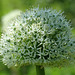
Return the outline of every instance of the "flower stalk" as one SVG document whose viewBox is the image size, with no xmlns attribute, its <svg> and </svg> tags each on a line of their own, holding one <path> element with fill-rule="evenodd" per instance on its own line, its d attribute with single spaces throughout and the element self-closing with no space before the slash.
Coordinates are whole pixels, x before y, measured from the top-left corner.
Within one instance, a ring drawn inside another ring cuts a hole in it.
<svg viewBox="0 0 75 75">
<path fill-rule="evenodd" d="M 44 67 L 37 65 L 36 66 L 36 75 L 45 75 L 45 72 Z"/>
</svg>

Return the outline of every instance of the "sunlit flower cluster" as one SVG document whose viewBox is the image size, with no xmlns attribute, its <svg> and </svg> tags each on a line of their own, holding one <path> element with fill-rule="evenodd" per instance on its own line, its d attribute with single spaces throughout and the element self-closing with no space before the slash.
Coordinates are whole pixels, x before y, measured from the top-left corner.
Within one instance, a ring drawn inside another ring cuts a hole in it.
<svg viewBox="0 0 75 75">
<path fill-rule="evenodd" d="M 16 18 L 11 22 L 6 31 L 2 34 L 0 42 L 0 53 L 3 57 L 2 62 L 9 67 L 14 66 L 18 66 L 25 64 L 43 65 L 58 66 L 65 64 L 66 62 L 67 64 L 72 62 L 74 59 L 74 52 L 75 54 L 74 45 L 75 45 L 73 39 L 72 41 L 71 32 L 71 27 L 70 22 L 64 17 L 60 10 L 58 13 L 56 10 L 50 9 L 43 9 L 36 8 L 28 10 L 24 13 L 20 13 L 22 14 Z"/>
<path fill-rule="evenodd" d="M 16 17 L 20 15 L 21 11 L 22 10 L 20 10 L 16 9 L 18 10 L 14 10 L 10 12 L 2 17 L 2 31 L 8 30 L 7 29 L 8 24 L 9 26 L 10 21 L 14 19 Z"/>
</svg>

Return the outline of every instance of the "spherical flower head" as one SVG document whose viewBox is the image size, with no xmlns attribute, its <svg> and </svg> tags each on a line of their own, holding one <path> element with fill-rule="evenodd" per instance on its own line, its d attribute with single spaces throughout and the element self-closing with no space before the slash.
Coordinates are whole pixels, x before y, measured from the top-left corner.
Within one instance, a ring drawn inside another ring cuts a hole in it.
<svg viewBox="0 0 75 75">
<path fill-rule="evenodd" d="M 11 22 L 7 29 L 7 31 L 3 33 L 0 42 L 1 54 L 3 57 L 3 63 L 9 67 L 14 66 L 22 65 L 25 64 L 43 65 L 58 66 L 62 65 L 61 66 L 72 62 L 73 61 L 75 56 L 74 57 L 75 50 L 74 41 L 72 40 L 71 31 L 71 27 L 70 23 L 60 11 L 58 13 L 56 10 L 50 9 L 43 9 L 36 8 L 28 10 L 24 13 L 24 12 L 19 16 Z"/>
</svg>

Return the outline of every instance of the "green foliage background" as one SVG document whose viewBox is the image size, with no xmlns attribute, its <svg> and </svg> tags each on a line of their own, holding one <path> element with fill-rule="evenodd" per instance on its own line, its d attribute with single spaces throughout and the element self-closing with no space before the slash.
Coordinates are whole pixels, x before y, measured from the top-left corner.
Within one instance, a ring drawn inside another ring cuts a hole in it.
<svg viewBox="0 0 75 75">
<path fill-rule="evenodd" d="M 25 10 L 30 8 L 33 7 L 37 7 L 39 5 L 40 8 L 43 8 L 41 7 L 46 8 L 44 7 L 49 8 L 51 8 L 49 7 L 59 10 L 57 11 L 61 10 L 64 11 L 64 15 L 66 15 L 66 17 L 72 21 L 72 25 L 74 29 L 73 28 L 73 32 L 72 30 L 74 37 L 75 35 L 75 0 L 0 0 L 0 35 L 1 33 L 1 28 L 2 24 L 1 21 L 1 17 L 7 14 L 11 11 L 15 9 L 19 9 L 23 11 L 25 11 Z M 23 66 L 20 68 L 14 68 L 8 69 L 7 66 L 4 66 L 1 61 L 0 59 L 0 75 L 35 75 L 35 73 L 36 71 L 34 66 Z M 60 68 L 53 68 L 47 67 L 45 68 L 46 74 L 47 75 L 75 75 L 75 65 L 74 65 L 70 67 L 61 68 L 61 65 Z"/>
</svg>

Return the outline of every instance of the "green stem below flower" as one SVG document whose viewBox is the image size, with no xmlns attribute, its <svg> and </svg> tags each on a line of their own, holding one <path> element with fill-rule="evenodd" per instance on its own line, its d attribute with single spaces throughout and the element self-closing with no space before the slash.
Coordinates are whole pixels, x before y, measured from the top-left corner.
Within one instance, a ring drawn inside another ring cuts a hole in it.
<svg viewBox="0 0 75 75">
<path fill-rule="evenodd" d="M 36 66 L 36 75 L 45 75 L 45 72 L 44 67 L 37 65 Z"/>
</svg>

